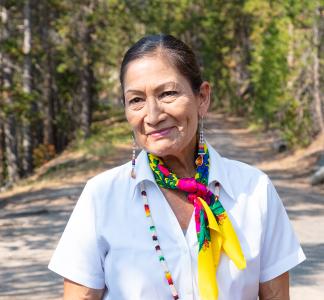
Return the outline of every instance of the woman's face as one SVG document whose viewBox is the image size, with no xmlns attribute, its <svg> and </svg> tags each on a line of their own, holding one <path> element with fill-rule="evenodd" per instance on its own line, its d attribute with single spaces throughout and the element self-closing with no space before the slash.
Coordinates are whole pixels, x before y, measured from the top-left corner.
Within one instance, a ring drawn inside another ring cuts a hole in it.
<svg viewBox="0 0 324 300">
<path fill-rule="evenodd" d="M 209 86 L 207 82 L 203 83 L 203 92 L 198 95 L 194 94 L 188 81 L 176 68 L 172 66 L 168 60 L 160 55 L 144 57 L 130 62 L 127 68 L 124 79 L 125 110 L 127 119 L 133 130 L 137 144 L 142 148 L 149 152 L 161 157 L 169 155 L 179 155 L 188 147 L 195 147 L 196 143 L 196 135 L 199 115 L 204 116 L 207 111 L 209 103 Z"/>
</svg>

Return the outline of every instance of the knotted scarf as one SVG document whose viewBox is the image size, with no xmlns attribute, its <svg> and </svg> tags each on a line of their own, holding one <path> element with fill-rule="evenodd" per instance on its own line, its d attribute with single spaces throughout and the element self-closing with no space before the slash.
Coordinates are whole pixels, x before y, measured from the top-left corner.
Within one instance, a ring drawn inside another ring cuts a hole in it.
<svg viewBox="0 0 324 300">
<path fill-rule="evenodd" d="M 194 205 L 195 220 L 197 237 L 199 245 L 198 256 L 198 283 L 200 299 L 205 300 L 216 300 L 218 297 L 218 288 L 216 278 L 216 272 L 220 257 L 221 251 L 224 251 L 239 269 L 245 269 L 246 263 L 239 241 L 228 216 L 224 208 L 218 198 L 208 189 L 209 163 L 209 155 L 207 146 L 205 143 L 203 155 L 198 155 L 196 162 L 197 167 L 195 177 L 193 178 L 178 178 L 164 163 L 160 158 L 148 153 L 149 163 L 154 175 L 156 182 L 160 187 L 183 191 L 187 194 L 188 201 Z"/>
</svg>

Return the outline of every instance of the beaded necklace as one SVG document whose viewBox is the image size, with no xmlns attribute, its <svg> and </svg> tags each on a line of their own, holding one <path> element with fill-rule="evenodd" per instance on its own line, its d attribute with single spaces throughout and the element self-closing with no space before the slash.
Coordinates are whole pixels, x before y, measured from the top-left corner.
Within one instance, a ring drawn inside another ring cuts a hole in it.
<svg viewBox="0 0 324 300">
<path fill-rule="evenodd" d="M 174 285 L 173 280 L 166 261 L 161 248 L 160 245 L 157 234 L 153 219 L 151 213 L 145 188 L 144 182 L 141 182 L 140 184 L 142 199 L 143 199 L 145 214 L 149 221 L 149 227 L 151 234 L 153 243 L 164 273 L 166 279 L 169 285 L 172 295 L 175 300 L 179 299 L 179 297 L 176 289 Z"/>
</svg>

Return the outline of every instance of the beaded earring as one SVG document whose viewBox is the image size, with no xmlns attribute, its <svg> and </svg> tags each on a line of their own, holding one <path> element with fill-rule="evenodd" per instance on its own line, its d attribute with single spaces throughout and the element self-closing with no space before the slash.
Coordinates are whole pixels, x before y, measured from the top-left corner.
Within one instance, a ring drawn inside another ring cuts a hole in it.
<svg viewBox="0 0 324 300">
<path fill-rule="evenodd" d="M 132 147 L 132 165 L 131 176 L 134 180 L 136 177 L 135 167 L 136 163 L 136 143 L 135 138 L 136 137 L 132 136 L 133 140 Z"/>
<path fill-rule="evenodd" d="M 203 157 L 205 153 L 204 144 L 204 140 L 203 123 L 203 117 L 201 117 L 199 121 L 199 137 L 198 152 L 198 156 L 195 163 L 196 163 L 197 166 L 201 166 L 203 162 Z"/>
</svg>

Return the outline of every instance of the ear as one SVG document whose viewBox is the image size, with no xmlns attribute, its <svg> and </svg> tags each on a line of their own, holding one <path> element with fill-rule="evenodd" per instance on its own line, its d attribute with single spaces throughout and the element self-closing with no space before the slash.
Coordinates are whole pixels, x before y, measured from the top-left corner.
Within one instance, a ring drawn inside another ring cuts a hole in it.
<svg viewBox="0 0 324 300">
<path fill-rule="evenodd" d="M 211 89 L 210 84 L 206 81 L 205 81 L 201 84 L 199 94 L 199 103 L 198 112 L 200 117 L 202 117 L 206 116 L 210 103 L 210 99 Z"/>
</svg>

